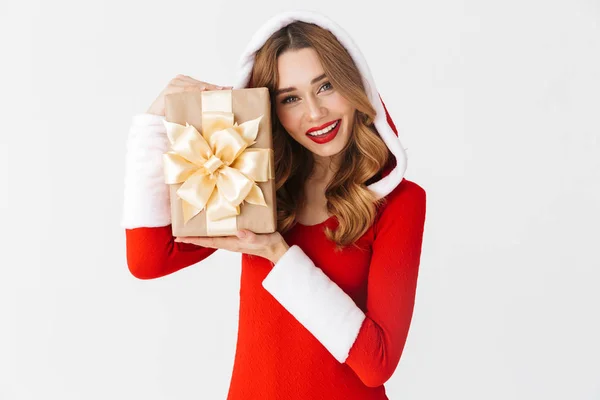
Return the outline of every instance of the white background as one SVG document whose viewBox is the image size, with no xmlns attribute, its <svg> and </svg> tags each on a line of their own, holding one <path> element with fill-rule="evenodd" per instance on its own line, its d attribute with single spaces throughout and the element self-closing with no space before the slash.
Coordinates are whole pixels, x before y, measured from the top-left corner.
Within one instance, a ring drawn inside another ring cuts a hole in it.
<svg viewBox="0 0 600 400">
<path fill-rule="evenodd" d="M 390 399 L 528 399 L 600 400 L 600 94 L 600 2 L 591 0 L 535 1 L 446 1 L 394 2 L 375 0 L 353 4 L 307 0 L 301 8 L 321 12 L 337 21 L 354 39 L 364 53 L 409 155 L 407 177 L 427 190 L 428 206 L 418 291 L 412 326 L 400 365 L 386 386 Z M 180 73 L 216 84 L 233 85 L 239 56 L 253 32 L 274 13 L 298 7 L 292 0 L 244 1 L 97 2 L 1 0 L 0 5 L 0 114 L 3 122 L 0 137 L 0 399 L 224 399 L 228 389 L 236 340 L 240 255 L 219 250 L 210 260 L 158 280 L 142 281 L 131 276 L 126 265 L 124 232 L 120 227 L 126 137 L 133 114 L 144 112 L 170 79 Z"/>
</svg>

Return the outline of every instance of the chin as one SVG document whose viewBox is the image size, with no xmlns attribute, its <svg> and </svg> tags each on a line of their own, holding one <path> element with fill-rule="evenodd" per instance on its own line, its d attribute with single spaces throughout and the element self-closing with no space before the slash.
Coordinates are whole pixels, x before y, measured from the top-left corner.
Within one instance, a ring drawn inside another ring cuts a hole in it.
<svg viewBox="0 0 600 400">
<path fill-rule="evenodd" d="M 336 144 L 335 148 L 327 149 L 322 148 L 322 149 L 315 150 L 311 148 L 308 148 L 313 154 L 322 157 L 331 157 L 341 153 L 343 146 L 337 146 Z"/>
</svg>

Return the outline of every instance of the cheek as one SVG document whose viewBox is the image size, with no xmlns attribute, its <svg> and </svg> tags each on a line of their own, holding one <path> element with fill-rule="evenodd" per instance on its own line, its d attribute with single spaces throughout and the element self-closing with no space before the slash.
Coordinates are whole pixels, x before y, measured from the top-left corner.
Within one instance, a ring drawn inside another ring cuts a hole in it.
<svg viewBox="0 0 600 400">
<path fill-rule="evenodd" d="M 300 122 L 300 119 L 297 114 L 292 108 L 286 108 L 280 107 L 282 108 L 277 108 L 277 116 L 280 122 L 287 131 L 291 133 L 297 129 Z"/>
<path fill-rule="evenodd" d="M 340 114 L 346 114 L 351 113 L 352 107 L 348 101 L 338 93 L 335 93 L 329 100 L 327 105 L 330 110 Z"/>
</svg>

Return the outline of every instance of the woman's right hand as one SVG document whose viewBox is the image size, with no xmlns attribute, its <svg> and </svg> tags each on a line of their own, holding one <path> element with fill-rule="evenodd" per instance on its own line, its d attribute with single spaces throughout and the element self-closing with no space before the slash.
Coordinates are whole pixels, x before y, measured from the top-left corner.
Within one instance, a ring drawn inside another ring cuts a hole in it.
<svg viewBox="0 0 600 400">
<path fill-rule="evenodd" d="M 232 86 L 224 87 L 196 80 L 188 76 L 182 75 L 180 74 L 173 78 L 163 90 L 147 111 L 147 113 L 161 116 L 165 116 L 165 97 L 167 94 L 191 91 L 218 90 L 227 90 L 232 89 Z"/>
</svg>

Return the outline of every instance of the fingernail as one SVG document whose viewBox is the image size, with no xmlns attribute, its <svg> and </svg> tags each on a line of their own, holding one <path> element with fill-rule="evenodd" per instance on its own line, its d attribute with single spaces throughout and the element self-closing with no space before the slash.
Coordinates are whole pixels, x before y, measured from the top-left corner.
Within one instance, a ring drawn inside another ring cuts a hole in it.
<svg viewBox="0 0 600 400">
<path fill-rule="evenodd" d="M 241 238 L 245 237 L 246 236 L 246 232 L 244 231 L 238 231 L 237 234 L 238 237 Z"/>
<path fill-rule="evenodd" d="M 216 88 L 219 89 L 223 89 L 223 87 L 222 86 L 218 86 L 217 84 Z"/>
</svg>

